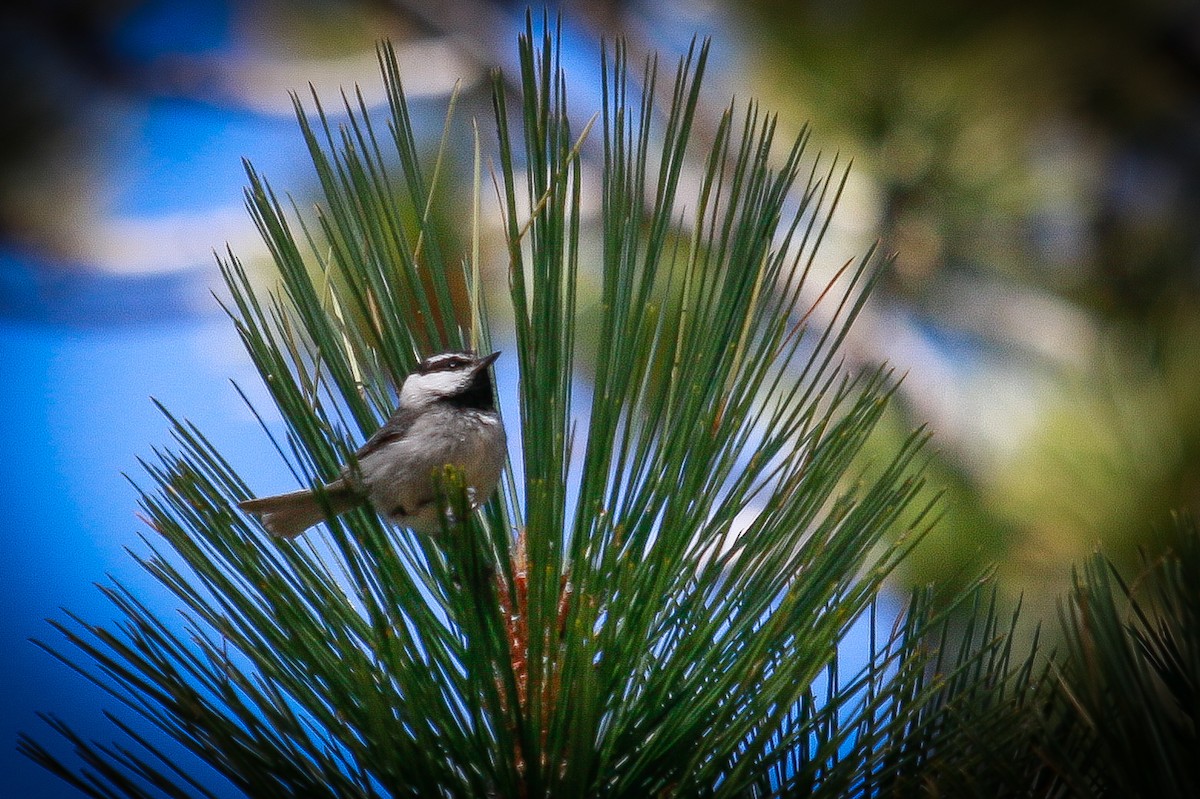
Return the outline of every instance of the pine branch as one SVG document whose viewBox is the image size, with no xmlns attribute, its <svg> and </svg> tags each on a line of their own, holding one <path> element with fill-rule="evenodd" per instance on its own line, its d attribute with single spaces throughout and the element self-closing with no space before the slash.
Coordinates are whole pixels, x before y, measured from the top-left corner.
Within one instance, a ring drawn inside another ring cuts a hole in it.
<svg viewBox="0 0 1200 799">
<path fill-rule="evenodd" d="M 180 602 L 184 628 L 166 623 L 119 585 L 105 590 L 122 620 L 113 630 L 77 619 L 58 625 L 71 651 L 57 653 L 247 796 L 470 796 L 849 795 L 920 782 L 931 761 L 911 749 L 919 742 L 940 753 L 1013 684 L 1032 675 L 1031 662 L 1012 657 L 991 605 L 975 612 L 982 626 L 930 677 L 928 644 L 942 627 L 939 653 L 949 644 L 948 621 L 917 600 L 896 635 L 876 642 L 861 673 L 840 675 L 837 654 L 854 623 L 875 613 L 883 582 L 928 525 L 920 430 L 865 477 L 860 454 L 896 388 L 887 368 L 849 374 L 840 349 L 879 272 L 873 251 L 850 262 L 820 292 L 830 326 L 816 329 L 804 297 L 847 170 L 807 157 L 808 133 L 779 146 L 775 119 L 753 104 L 723 116 L 694 198 L 681 185 L 709 47 L 693 45 L 663 92 L 655 59 L 634 83 L 620 42 L 602 59 L 603 103 L 596 130 L 571 131 L 555 30 L 530 21 L 520 43 L 519 99 L 495 81 L 496 164 L 519 379 L 519 405 L 504 417 L 520 433 L 522 476 L 474 514 L 459 473 L 449 470 L 441 482 L 447 526 L 438 537 L 394 527 L 367 510 L 351 511 L 295 542 L 276 540 L 234 509 L 249 488 L 201 431 L 170 414 L 175 443 L 146 462 L 142 507 L 151 528 L 141 562 Z M 421 355 L 491 338 L 478 297 L 480 265 L 457 255 L 432 222 L 431 209 L 448 200 L 439 166 L 426 178 L 393 53 L 385 44 L 379 56 L 391 106 L 386 121 L 371 120 L 359 95 L 342 97 L 347 123 L 334 128 L 315 95 L 312 113 L 295 103 L 322 194 L 311 216 L 284 202 L 249 164 L 246 202 L 278 269 L 278 285 L 266 291 L 231 252 L 220 263 L 231 297 L 228 312 L 285 425 L 264 431 L 301 486 L 329 481 L 393 408 L 397 388 Z M 181 772 L 122 716 L 131 750 L 86 742 L 55 721 L 86 763 L 73 769 L 27 738 L 25 752 L 93 796 L 206 796 L 207 776 Z M 584 271 L 599 269 L 591 401 L 574 396 Z M 601 135 L 604 161 L 598 186 L 588 182 L 580 143 Z M 1020 744 L 1007 715 L 989 728 L 997 751 Z M 600 221 L 593 230 L 580 212 L 584 192 L 601 195 Z M 968 768 L 946 754 L 945 772 Z"/>
</svg>

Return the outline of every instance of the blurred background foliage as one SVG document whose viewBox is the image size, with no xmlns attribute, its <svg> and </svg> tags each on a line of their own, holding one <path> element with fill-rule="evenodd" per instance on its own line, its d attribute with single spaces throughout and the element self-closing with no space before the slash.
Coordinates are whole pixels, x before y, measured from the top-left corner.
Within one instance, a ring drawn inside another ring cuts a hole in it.
<svg viewBox="0 0 1200 799">
<path fill-rule="evenodd" d="M 941 445 L 949 497 L 946 521 L 916 567 L 920 578 L 945 578 L 947 571 L 996 558 L 1010 592 L 1058 593 L 1067 562 L 1098 546 L 1126 560 L 1171 508 L 1193 506 L 1200 497 L 1200 277 L 1198 213 L 1200 160 L 1200 8 L 1190 3 L 1013 4 L 985 6 L 930 2 L 912 4 L 759 2 L 753 30 L 762 43 L 754 74 L 769 102 L 812 121 L 819 134 L 854 155 L 876 230 L 897 256 L 883 300 L 920 330 L 911 364 L 899 352 L 888 356 L 911 369 L 908 397 L 914 416 L 930 422 Z"/>
<path fill-rule="evenodd" d="M 854 163 L 824 254 L 831 272 L 879 238 L 896 259 L 863 318 L 850 349 L 864 364 L 886 360 L 908 374 L 900 394 L 907 418 L 892 420 L 897 437 L 914 422 L 929 422 L 936 452 L 931 478 L 946 488 L 943 520 L 908 565 L 907 580 L 963 584 L 994 561 L 1006 595 L 1048 615 L 1070 583 L 1070 565 L 1098 547 L 1128 565 L 1172 509 L 1200 506 L 1200 105 L 1200 5 L 1177 1 L 980 5 L 943 2 L 644 1 L 564 4 L 564 64 L 573 87 L 595 85 L 600 38 L 625 35 L 635 53 L 658 49 L 669 64 L 695 33 L 714 37 L 708 96 L 713 120 L 730 96 L 759 98 L 794 130 L 811 122 L 815 147 Z M 458 119 L 486 118 L 486 72 L 508 62 L 524 5 L 481 0 L 301 1 L 60 0 L 7 6 L 0 14 L 0 82 L 7 107 L 0 119 L 0 319 L 56 329 L 102 331 L 216 313 L 207 292 L 220 284 L 211 251 L 227 240 L 252 263 L 258 244 L 237 198 L 239 158 L 292 126 L 288 91 L 312 81 L 325 98 L 360 80 L 369 105 L 377 102 L 373 46 L 384 36 L 395 42 L 417 126 L 434 157 L 449 92 L 461 80 Z M 463 178 L 462 191 L 443 208 L 467 207 L 471 131 L 464 123 L 443 166 Z M 178 120 L 188 114 L 220 113 L 235 123 L 199 133 Z M 571 102 L 580 130 L 599 102 L 576 93 Z M 303 155 L 280 150 L 272 175 L 295 187 L 297 176 L 277 174 Z M 485 231 L 495 266 L 503 263 L 499 231 Z M 157 127 L 144 121 L 165 101 L 176 111 Z M 443 224 L 466 241 L 468 227 L 448 212 Z M 11 394 L 4 413 L 38 413 Z M 153 134 L 183 143 L 165 151 L 145 138 Z"/>
</svg>

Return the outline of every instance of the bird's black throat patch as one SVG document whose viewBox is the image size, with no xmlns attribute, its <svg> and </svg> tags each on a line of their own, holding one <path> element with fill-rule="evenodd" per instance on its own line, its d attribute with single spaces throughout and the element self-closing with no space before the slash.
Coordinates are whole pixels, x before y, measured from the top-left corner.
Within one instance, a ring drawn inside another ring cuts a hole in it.
<svg viewBox="0 0 1200 799">
<path fill-rule="evenodd" d="M 446 397 L 443 401 L 455 407 L 486 411 L 494 410 L 493 388 L 489 369 L 485 368 L 475 374 L 470 385 L 463 391 L 455 395 Z"/>
</svg>

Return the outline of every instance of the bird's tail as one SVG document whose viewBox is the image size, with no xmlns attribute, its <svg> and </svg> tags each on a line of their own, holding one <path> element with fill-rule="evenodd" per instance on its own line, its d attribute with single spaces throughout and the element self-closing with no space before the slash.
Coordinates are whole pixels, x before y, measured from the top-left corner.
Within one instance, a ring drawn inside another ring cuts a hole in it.
<svg viewBox="0 0 1200 799">
<path fill-rule="evenodd" d="M 307 490 L 248 500 L 238 503 L 239 508 L 260 518 L 264 528 L 273 535 L 285 538 L 293 538 L 319 522 L 347 511 L 360 504 L 361 499 L 342 479 L 326 485 L 320 499 L 317 493 Z"/>
</svg>

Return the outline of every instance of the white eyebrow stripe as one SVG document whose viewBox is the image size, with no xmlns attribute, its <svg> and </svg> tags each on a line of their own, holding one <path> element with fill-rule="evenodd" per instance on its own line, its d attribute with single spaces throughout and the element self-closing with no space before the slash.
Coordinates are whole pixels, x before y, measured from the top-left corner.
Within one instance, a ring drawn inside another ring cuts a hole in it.
<svg viewBox="0 0 1200 799">
<path fill-rule="evenodd" d="M 469 365 L 474 358 L 464 353 L 443 353 L 437 355 L 431 356 L 423 361 L 418 370 L 422 373 L 426 373 L 465 366 Z"/>
</svg>

